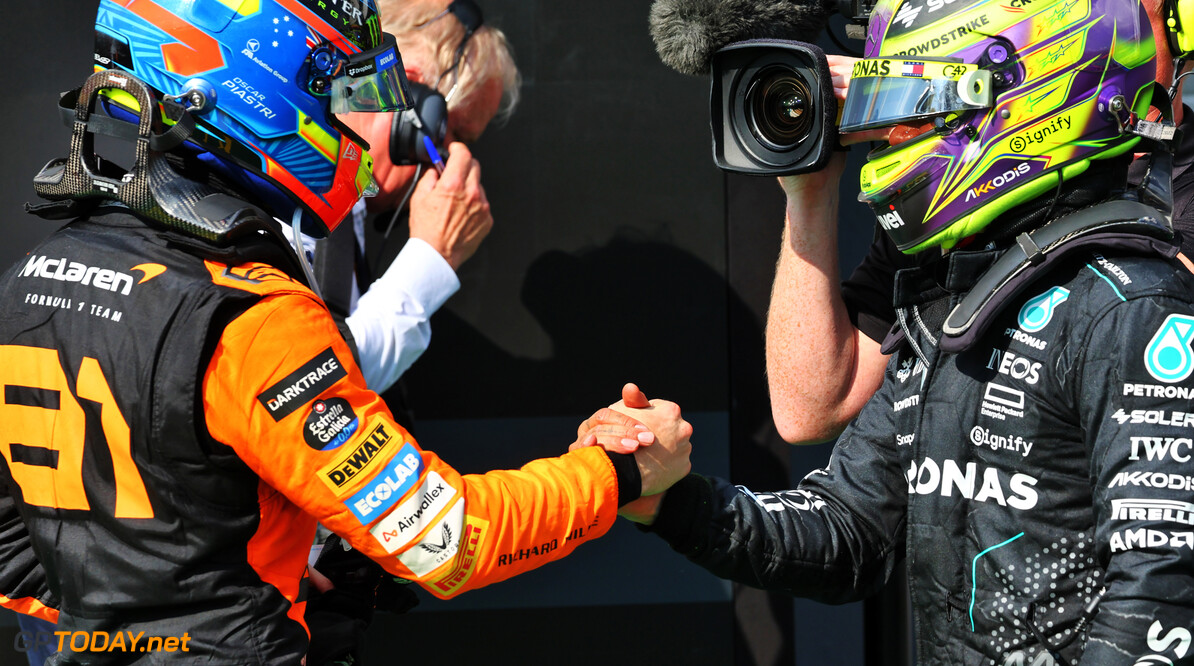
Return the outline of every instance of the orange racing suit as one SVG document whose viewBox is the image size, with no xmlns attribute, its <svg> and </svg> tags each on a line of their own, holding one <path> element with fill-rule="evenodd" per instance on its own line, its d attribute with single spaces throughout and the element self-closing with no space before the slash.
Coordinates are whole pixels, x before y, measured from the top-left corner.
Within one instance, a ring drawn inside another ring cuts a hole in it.
<svg viewBox="0 0 1194 666">
<path fill-rule="evenodd" d="M 142 631 L 151 636 L 190 636 L 188 660 L 201 654 L 230 663 L 299 662 L 307 645 L 303 615 L 307 555 L 318 520 L 389 571 L 443 598 L 505 579 L 561 557 L 610 529 L 619 504 L 638 494 L 634 459 L 594 447 L 530 463 L 520 470 L 463 476 L 419 444 L 395 422 L 380 397 L 369 391 L 323 302 L 262 252 L 218 248 L 146 225 L 126 212 L 110 208 L 66 225 L 0 279 L 0 382 L 3 392 L 0 415 L 10 436 L 0 439 L 0 556 L 0 605 L 58 621 L 60 630 Z M 67 652 L 62 663 L 99 663 L 119 656 Z"/>
</svg>

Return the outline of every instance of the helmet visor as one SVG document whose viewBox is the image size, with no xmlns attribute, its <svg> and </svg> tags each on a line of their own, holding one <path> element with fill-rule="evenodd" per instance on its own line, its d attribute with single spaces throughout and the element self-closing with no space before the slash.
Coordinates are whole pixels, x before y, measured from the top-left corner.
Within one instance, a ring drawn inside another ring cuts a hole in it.
<svg viewBox="0 0 1194 666">
<path fill-rule="evenodd" d="M 855 64 L 844 105 L 840 128 L 841 132 L 851 132 L 897 124 L 905 121 L 966 110 L 986 108 L 992 104 L 991 74 L 974 64 L 964 64 L 957 60 L 913 60 L 881 58 L 860 60 Z"/>
<path fill-rule="evenodd" d="M 379 47 L 352 56 L 332 80 L 332 88 L 330 109 L 332 113 L 402 111 L 412 107 L 404 68 L 393 36 L 386 32 Z"/>
</svg>

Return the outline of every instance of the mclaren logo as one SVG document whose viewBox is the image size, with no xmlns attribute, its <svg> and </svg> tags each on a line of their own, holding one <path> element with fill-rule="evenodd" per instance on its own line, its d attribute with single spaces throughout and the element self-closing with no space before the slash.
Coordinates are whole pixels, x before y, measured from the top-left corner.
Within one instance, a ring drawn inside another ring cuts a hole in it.
<svg viewBox="0 0 1194 666">
<path fill-rule="evenodd" d="M 994 177 L 981 184 L 971 188 L 967 192 L 965 201 L 968 202 L 996 191 L 1027 174 L 1030 169 L 1029 163 L 1021 163 L 1016 167 Z"/>
<path fill-rule="evenodd" d="M 135 271 L 139 271 L 143 273 L 143 277 L 136 284 L 142 284 L 164 273 L 168 269 L 161 264 L 149 263 L 134 266 L 131 270 Z"/>
<path fill-rule="evenodd" d="M 51 258 L 46 256 L 32 255 L 20 273 L 20 277 L 35 277 L 63 282 L 76 283 L 126 295 L 130 294 L 134 281 L 134 276 L 127 273 L 87 265 L 64 258 Z M 130 271 L 139 271 L 144 275 L 134 283 L 140 284 L 152 279 L 166 271 L 166 267 L 159 264 L 147 263 L 132 267 Z"/>
</svg>

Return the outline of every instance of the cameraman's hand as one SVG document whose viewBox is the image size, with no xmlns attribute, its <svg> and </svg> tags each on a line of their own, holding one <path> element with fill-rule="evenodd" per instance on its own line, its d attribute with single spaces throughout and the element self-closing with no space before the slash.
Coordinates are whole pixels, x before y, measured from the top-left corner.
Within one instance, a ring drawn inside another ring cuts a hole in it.
<svg viewBox="0 0 1194 666">
<path fill-rule="evenodd" d="M 433 168 L 428 170 L 420 180 L 412 196 L 410 207 L 410 236 L 426 242 L 436 249 L 455 271 L 474 254 L 494 225 L 488 200 L 480 181 L 482 168 L 464 143 L 455 142 L 449 145 L 449 153 L 442 176 Z"/>
<path fill-rule="evenodd" d="M 834 231 L 837 225 L 838 185 L 846 167 L 846 152 L 836 151 L 831 155 L 829 163 L 819 171 L 793 175 L 780 176 L 778 180 L 786 195 L 788 219 L 794 225 L 798 225 L 807 230 L 822 226 L 827 230 Z M 813 220 L 822 220 L 824 225 L 814 225 Z"/>
<path fill-rule="evenodd" d="M 832 78 L 832 85 L 839 107 L 844 104 L 852 75 L 853 67 L 860 59 L 846 56 L 826 54 L 827 59 Z M 887 141 L 891 128 L 886 127 L 857 132 L 839 133 L 839 141 L 843 146 L 872 141 Z"/>
</svg>

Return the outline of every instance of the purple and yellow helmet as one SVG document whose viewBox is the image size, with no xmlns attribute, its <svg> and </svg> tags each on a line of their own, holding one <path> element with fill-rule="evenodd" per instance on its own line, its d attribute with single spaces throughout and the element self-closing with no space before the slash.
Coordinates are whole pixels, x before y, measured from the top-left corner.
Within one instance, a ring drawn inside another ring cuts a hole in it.
<svg viewBox="0 0 1194 666">
<path fill-rule="evenodd" d="M 1055 190 L 1063 182 L 1085 172 L 1093 162 L 1123 154 L 1140 140 L 1125 129 L 1134 114 L 1144 117 L 1150 104 L 1157 52 L 1147 16 L 1137 0 L 879 0 L 868 26 L 866 57 L 855 66 L 843 112 L 841 131 L 927 123 L 933 127 L 911 140 L 873 150 L 861 172 L 861 199 L 872 207 L 880 223 L 902 251 L 912 253 L 939 246 L 945 249 L 983 230 L 1003 212 Z"/>
<path fill-rule="evenodd" d="M 393 36 L 383 33 L 374 0 L 101 0 L 97 14 L 95 68 L 126 71 L 147 84 L 156 94 L 181 100 L 198 122 L 190 141 L 191 149 L 210 158 L 214 167 L 258 197 L 252 202 L 285 220 L 298 208 L 305 214 L 304 229 L 317 236 L 334 229 L 361 196 L 376 192 L 367 145 L 334 116 L 348 111 L 392 111 L 410 108 L 404 70 Z"/>
</svg>

